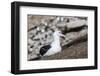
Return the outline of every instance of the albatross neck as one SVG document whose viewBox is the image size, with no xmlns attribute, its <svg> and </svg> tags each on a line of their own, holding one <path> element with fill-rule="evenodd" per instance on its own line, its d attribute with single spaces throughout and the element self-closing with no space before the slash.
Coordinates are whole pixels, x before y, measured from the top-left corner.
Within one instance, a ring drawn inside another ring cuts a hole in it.
<svg viewBox="0 0 100 76">
<path fill-rule="evenodd" d="M 53 35 L 54 39 L 54 43 L 57 43 L 55 44 L 60 45 L 60 37 L 57 35 Z"/>
</svg>

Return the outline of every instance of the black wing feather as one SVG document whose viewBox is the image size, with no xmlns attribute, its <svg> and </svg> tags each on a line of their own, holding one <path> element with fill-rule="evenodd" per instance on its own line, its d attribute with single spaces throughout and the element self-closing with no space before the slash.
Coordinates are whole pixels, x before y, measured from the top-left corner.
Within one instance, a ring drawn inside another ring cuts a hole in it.
<svg viewBox="0 0 100 76">
<path fill-rule="evenodd" d="M 47 45 L 40 48 L 40 55 L 44 56 L 43 55 L 52 47 L 49 45 Z"/>
</svg>

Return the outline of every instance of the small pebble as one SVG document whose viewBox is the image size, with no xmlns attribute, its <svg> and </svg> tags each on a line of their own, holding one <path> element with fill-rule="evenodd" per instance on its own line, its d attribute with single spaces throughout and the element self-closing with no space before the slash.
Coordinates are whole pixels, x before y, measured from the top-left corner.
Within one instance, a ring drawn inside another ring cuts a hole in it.
<svg viewBox="0 0 100 76">
<path fill-rule="evenodd" d="M 45 32 L 43 28 L 41 31 L 43 34 Z"/>
<path fill-rule="evenodd" d="M 37 30 L 38 31 L 41 29 L 38 27 Z"/>
</svg>

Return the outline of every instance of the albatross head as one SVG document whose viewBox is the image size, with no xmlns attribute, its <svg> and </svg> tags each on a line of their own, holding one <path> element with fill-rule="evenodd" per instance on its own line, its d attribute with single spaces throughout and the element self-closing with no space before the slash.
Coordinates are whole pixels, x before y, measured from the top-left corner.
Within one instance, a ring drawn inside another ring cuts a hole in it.
<svg viewBox="0 0 100 76">
<path fill-rule="evenodd" d="M 56 31 L 55 30 L 54 35 L 61 37 L 64 37 L 65 39 L 65 35 L 63 35 L 61 31 Z"/>
</svg>

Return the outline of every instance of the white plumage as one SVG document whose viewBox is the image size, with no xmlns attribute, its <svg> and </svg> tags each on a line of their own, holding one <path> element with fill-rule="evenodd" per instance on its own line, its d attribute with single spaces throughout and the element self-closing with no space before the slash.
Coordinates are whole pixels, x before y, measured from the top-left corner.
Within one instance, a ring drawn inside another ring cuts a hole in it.
<svg viewBox="0 0 100 76">
<path fill-rule="evenodd" d="M 60 50 L 62 49 L 60 45 L 60 36 L 66 37 L 62 34 L 61 33 L 61 32 L 57 30 L 57 32 L 56 30 L 53 34 L 54 41 L 49 45 L 43 46 L 40 50 L 40 55 L 45 56 L 49 56 L 55 54 L 62 51 Z"/>
</svg>

